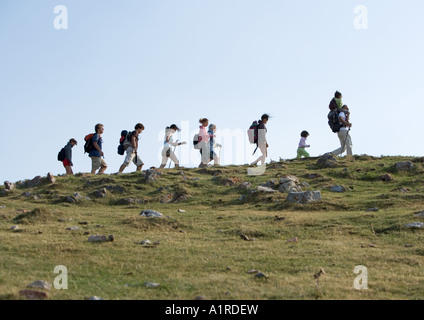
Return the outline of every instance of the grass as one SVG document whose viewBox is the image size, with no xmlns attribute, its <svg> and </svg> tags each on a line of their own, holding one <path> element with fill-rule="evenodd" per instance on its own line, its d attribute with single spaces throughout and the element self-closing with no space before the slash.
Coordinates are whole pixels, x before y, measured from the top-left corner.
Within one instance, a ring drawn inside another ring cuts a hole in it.
<svg viewBox="0 0 424 320">
<path fill-rule="evenodd" d="M 341 158 L 335 168 L 318 168 L 315 159 L 288 161 L 270 165 L 263 176 L 247 176 L 247 166 L 235 166 L 201 169 L 164 170 L 156 183 L 146 184 L 143 173 L 131 173 L 120 175 L 57 177 L 57 182 L 30 188 L 17 187 L 6 196 L 0 198 L 0 224 L 0 299 L 24 299 L 17 293 L 35 280 L 45 280 L 52 283 L 57 275 L 53 271 L 58 264 L 68 268 L 68 290 L 49 290 L 49 299 L 82 299 L 93 295 L 108 299 L 148 299 L 184 300 L 204 296 L 208 299 L 240 300 L 285 299 L 424 299 L 423 255 L 423 230 L 412 230 L 405 227 L 408 222 L 424 222 L 424 217 L 416 217 L 412 214 L 423 209 L 423 162 L 421 158 L 395 157 L 376 158 L 362 155 L 351 161 Z M 303 205 L 285 202 L 286 193 L 262 194 L 249 192 L 238 187 L 241 182 L 251 182 L 253 187 L 289 174 L 308 184 L 302 190 L 321 190 L 322 201 Z M 361 264 L 368 268 L 368 290 L 353 289 L 354 267 Z M 88 243 L 88 235 L 114 235 L 115 242 Z M 139 217 L 143 208 L 156 210 L 166 215 L 164 219 Z M 395 163 L 407 160 L 412 161 L 415 167 L 412 171 L 396 171 Z M 253 269 L 263 271 L 268 277 L 260 280 L 247 272 Z M 331 185 L 342 185 L 349 191 L 337 193 L 330 191 Z M 376 178 L 388 172 L 393 178 L 390 182 L 377 181 Z M 74 203 L 63 202 L 66 196 L 74 196 L 75 191 L 81 195 Z M 107 192 L 106 198 L 95 198 L 94 191 L 105 188 Z M 322 267 L 326 273 L 321 276 L 318 290 L 314 276 Z M 146 281 L 160 283 L 160 288 L 146 288 Z M 158 244 L 145 247 L 138 243 L 147 239 Z M 257 239 L 253 241 L 242 240 L 241 235 Z M 138 202 L 119 201 L 129 198 L 142 200 Z M 299 242 L 286 242 L 296 236 Z M 234 185 L 226 184 L 227 179 L 235 181 Z M 65 230 L 78 225 L 79 230 Z M 12 231 L 12 225 L 18 225 L 19 229 Z M 366 210 L 377 207 L 377 212 Z M 28 198 L 22 192 L 30 192 Z"/>
</svg>

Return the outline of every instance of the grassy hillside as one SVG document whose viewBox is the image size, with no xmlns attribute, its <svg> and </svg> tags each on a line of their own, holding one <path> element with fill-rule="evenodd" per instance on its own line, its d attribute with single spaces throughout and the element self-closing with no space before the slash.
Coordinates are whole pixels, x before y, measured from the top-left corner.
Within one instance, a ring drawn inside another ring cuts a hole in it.
<svg viewBox="0 0 424 320">
<path fill-rule="evenodd" d="M 248 165 L 200 169 L 163 170 L 154 183 L 147 183 L 144 172 L 101 176 L 82 174 L 72 177 L 56 177 L 56 183 L 45 182 L 33 187 L 28 183 L 18 183 L 9 193 L 0 188 L 0 299 L 24 299 L 18 292 L 36 280 L 45 280 L 52 284 L 57 275 L 53 271 L 58 264 L 68 268 L 68 289 L 46 291 L 50 299 L 82 299 L 93 296 L 109 299 L 193 299 L 200 296 L 210 299 L 424 299 L 424 261 L 423 230 L 407 228 L 406 223 L 424 222 L 424 218 L 414 214 L 424 209 L 423 158 L 389 157 L 375 158 L 363 155 L 350 160 L 340 158 L 334 167 L 321 168 L 315 159 L 276 162 L 268 165 L 264 176 L 247 176 Z M 321 190 L 322 201 L 307 204 L 285 202 L 288 193 L 278 191 L 278 180 L 287 175 L 296 176 L 303 191 Z M 353 271 L 358 264 L 368 268 L 368 290 L 355 290 L 352 284 L 357 276 Z M 94 243 L 88 241 L 89 235 L 112 235 L 114 242 Z M 254 192 L 258 186 L 273 180 L 275 193 Z M 165 218 L 146 218 L 139 215 L 145 209 L 160 211 Z M 396 169 L 396 162 L 411 161 L 415 167 L 405 171 Z M 319 287 L 314 276 L 321 268 L 326 271 L 319 279 Z M 160 283 L 159 287 L 149 289 L 144 282 Z M 267 277 L 256 277 L 250 270 L 262 271 Z M 387 173 L 393 178 L 386 182 L 378 178 Z M 344 192 L 330 191 L 334 185 L 342 186 Z M 251 182 L 251 189 L 239 186 L 246 182 Z M 107 192 L 102 199 L 98 193 L 104 188 Z M 139 244 L 148 239 L 150 244 Z M 66 230 L 76 226 L 79 230 Z M 296 237 L 298 241 L 287 241 Z"/>
</svg>

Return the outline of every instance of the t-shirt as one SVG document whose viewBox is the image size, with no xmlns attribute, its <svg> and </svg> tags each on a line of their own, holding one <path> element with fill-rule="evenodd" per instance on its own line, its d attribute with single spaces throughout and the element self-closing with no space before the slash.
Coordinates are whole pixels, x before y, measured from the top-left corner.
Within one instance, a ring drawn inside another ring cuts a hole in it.
<svg viewBox="0 0 424 320">
<path fill-rule="evenodd" d="M 339 118 L 342 118 L 345 122 L 346 120 L 346 115 L 343 111 L 339 113 Z M 346 127 L 342 126 L 340 129 L 340 131 L 346 131 L 349 129 Z"/>
<path fill-rule="evenodd" d="M 93 135 L 92 140 L 93 138 L 93 143 L 96 142 L 98 142 L 97 143 L 101 151 L 102 149 L 102 145 L 103 141 L 100 135 L 96 133 L 96 134 Z M 90 151 L 89 154 L 90 157 L 101 157 L 101 155 L 99 151 L 95 148 L 92 148 L 94 149 Z"/>
<path fill-rule="evenodd" d="M 171 146 L 177 146 L 178 144 L 178 143 L 173 141 L 173 137 L 172 136 L 175 132 L 175 130 L 171 129 L 167 129 L 165 134 L 164 143 L 164 148 L 171 148 Z M 169 141 L 168 142 L 166 141 L 167 137 L 169 137 Z"/>
<path fill-rule="evenodd" d="M 298 147 L 301 148 L 305 148 L 307 146 L 306 142 L 306 138 L 304 137 L 303 136 L 300 140 Z"/>
</svg>

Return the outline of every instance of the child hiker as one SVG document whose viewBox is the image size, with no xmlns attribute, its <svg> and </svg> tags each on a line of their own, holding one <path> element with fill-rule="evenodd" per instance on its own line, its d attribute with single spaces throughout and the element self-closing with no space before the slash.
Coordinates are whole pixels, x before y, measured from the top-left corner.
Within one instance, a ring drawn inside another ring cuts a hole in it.
<svg viewBox="0 0 424 320">
<path fill-rule="evenodd" d="M 309 135 L 310 134 L 306 131 L 302 131 L 301 134 L 301 138 L 298 146 L 297 153 L 297 157 L 298 159 L 302 157 L 303 156 L 307 158 L 310 157 L 309 153 L 304 149 L 310 147 L 310 145 L 306 144 L 306 140 Z"/>
</svg>

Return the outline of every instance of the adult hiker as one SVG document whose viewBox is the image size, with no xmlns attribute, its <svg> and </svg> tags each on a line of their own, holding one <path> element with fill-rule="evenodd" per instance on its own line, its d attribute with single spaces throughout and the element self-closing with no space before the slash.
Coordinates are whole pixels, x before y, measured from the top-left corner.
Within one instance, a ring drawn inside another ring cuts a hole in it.
<svg viewBox="0 0 424 320">
<path fill-rule="evenodd" d="M 107 167 L 107 165 L 104 159 L 104 154 L 102 150 L 102 148 L 103 140 L 101 136 L 104 132 L 104 128 L 103 124 L 98 123 L 100 124 L 96 124 L 95 129 L 95 133 L 91 139 L 92 139 L 93 145 L 93 149 L 89 152 L 89 156 L 92 160 L 92 169 L 91 173 L 94 175 L 99 168 L 98 174 L 100 175 L 104 173 Z"/>
<path fill-rule="evenodd" d="M 124 141 L 123 145 L 126 151 L 126 156 L 124 162 L 121 166 L 119 170 L 118 174 L 122 173 L 127 166 L 131 163 L 131 160 L 137 167 L 136 171 L 141 171 L 144 164 L 137 152 L 138 150 L 138 145 L 139 135 L 143 132 L 145 128 L 143 124 L 137 123 L 134 128 L 135 130 L 128 133 L 128 137 Z"/>
<path fill-rule="evenodd" d="M 309 133 L 305 130 L 301 132 L 301 137 L 300 141 L 298 145 L 297 153 L 297 157 L 298 159 L 302 157 L 302 156 L 306 158 L 310 157 L 309 153 L 304 149 L 310 147 L 310 145 L 306 144 L 306 140 L 309 135 Z"/>
<path fill-rule="evenodd" d="M 267 130 L 266 125 L 269 119 L 269 115 L 268 114 L 264 114 L 261 116 L 261 120 L 259 120 L 257 129 L 258 131 L 258 138 L 257 147 L 261 152 L 262 154 L 258 159 L 251 163 L 251 165 L 257 165 L 258 162 L 261 161 L 261 165 L 264 165 L 266 160 L 267 154 L 267 149 L 269 146 L 267 142 L 266 133 L 267 135 Z"/>
<path fill-rule="evenodd" d="M 352 126 L 352 125 L 349 120 L 350 114 L 350 113 L 349 109 L 347 105 L 343 105 L 343 106 L 338 116 L 341 127 L 339 131 L 337 132 L 339 140 L 340 140 L 341 147 L 331 152 L 333 156 L 337 156 L 341 154 L 346 150 L 347 155 L 350 156 L 352 155 L 352 143 L 351 138 L 349 133 Z"/>
<path fill-rule="evenodd" d="M 178 128 L 178 126 L 174 124 L 170 125 L 172 126 L 166 127 L 165 131 L 164 146 L 162 150 L 162 162 L 160 166 L 160 168 L 165 168 L 166 165 L 169 157 L 173 163 L 174 161 L 175 167 L 175 168 L 179 168 L 179 161 L 171 147 L 177 148 L 175 147 L 178 146 L 186 144 L 186 142 L 178 142 L 178 140 L 174 143 L 172 135 L 176 132 L 182 131 Z"/>
<path fill-rule="evenodd" d="M 210 123 L 208 132 L 210 139 L 210 145 L 209 143 L 210 149 L 210 161 L 214 160 L 214 165 L 220 165 L 220 158 L 215 151 L 214 152 L 215 147 L 220 148 L 222 148 L 222 145 L 218 143 L 215 143 L 216 133 L 217 127 L 215 124 L 211 124 Z M 199 151 L 202 153 L 202 150 Z"/>
<path fill-rule="evenodd" d="M 72 149 L 76 144 L 77 146 L 77 141 L 73 138 L 71 138 L 67 144 L 63 149 L 64 155 L 63 165 L 66 171 L 66 175 L 73 175 L 73 171 L 72 168 L 73 164 L 72 159 Z"/>
<path fill-rule="evenodd" d="M 210 144 L 209 144 L 211 137 L 210 132 L 209 134 L 206 128 L 207 128 L 209 124 L 209 120 L 206 118 L 202 118 L 198 120 L 201 125 L 199 127 L 198 141 L 201 157 L 201 163 L 199 164 L 199 168 L 202 168 L 207 166 L 210 161 Z"/>
</svg>

